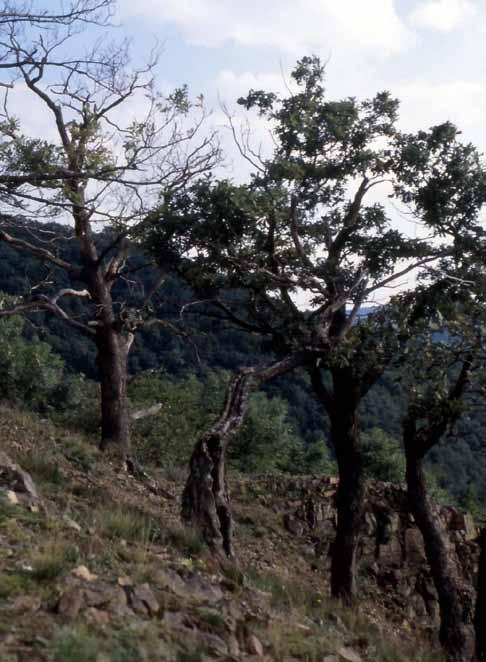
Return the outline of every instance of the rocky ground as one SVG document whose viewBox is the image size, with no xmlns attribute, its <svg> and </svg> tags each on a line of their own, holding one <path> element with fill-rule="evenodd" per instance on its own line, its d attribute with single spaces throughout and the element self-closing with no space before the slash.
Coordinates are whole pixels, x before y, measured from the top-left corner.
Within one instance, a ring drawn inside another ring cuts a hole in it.
<svg viewBox="0 0 486 662">
<path fill-rule="evenodd" d="M 235 502 L 237 563 L 214 560 L 196 534 L 181 527 L 178 514 L 182 477 L 150 469 L 153 482 L 133 478 L 96 450 L 93 442 L 20 412 L 3 407 L 0 412 L 0 662 L 43 661 L 68 662 L 117 662 L 231 660 L 299 660 L 333 662 L 430 662 L 442 659 L 434 647 L 438 607 L 424 558 L 420 538 L 405 508 L 402 489 L 388 485 L 373 485 L 368 506 L 361 559 L 362 591 L 359 609 L 347 610 L 328 599 L 329 546 L 335 528 L 334 478 L 237 477 L 231 482 Z M 470 607 L 475 560 L 474 523 L 452 509 L 441 512 L 464 585 L 465 611 Z"/>
</svg>

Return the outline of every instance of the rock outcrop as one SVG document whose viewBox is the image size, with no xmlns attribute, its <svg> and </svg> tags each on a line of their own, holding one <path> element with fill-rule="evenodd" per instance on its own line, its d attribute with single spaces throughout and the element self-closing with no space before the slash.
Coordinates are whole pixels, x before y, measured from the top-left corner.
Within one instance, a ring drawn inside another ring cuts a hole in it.
<svg viewBox="0 0 486 662">
<path fill-rule="evenodd" d="M 12 504 L 21 502 L 31 505 L 37 504 L 39 497 L 35 486 L 31 476 L 16 463 L 4 452 L 0 450 L 0 495 Z"/>
<path fill-rule="evenodd" d="M 388 483 L 370 482 L 364 517 L 359 560 L 359 571 L 362 592 L 384 605 L 391 618 L 409 630 L 418 626 L 430 630 L 431 635 L 437 632 L 439 613 L 437 596 L 426 558 L 422 537 L 408 509 L 406 493 L 402 486 Z M 262 491 L 281 498 L 283 524 L 289 533 L 306 539 L 308 550 L 316 557 L 316 564 L 330 565 L 330 555 L 336 524 L 335 494 L 338 481 L 332 477 L 292 479 L 270 477 L 260 479 Z M 460 588 L 464 619 L 472 638 L 472 627 L 479 548 L 477 541 L 479 531 L 471 515 L 450 507 L 435 505 L 436 512 L 449 540 L 449 548 Z"/>
</svg>

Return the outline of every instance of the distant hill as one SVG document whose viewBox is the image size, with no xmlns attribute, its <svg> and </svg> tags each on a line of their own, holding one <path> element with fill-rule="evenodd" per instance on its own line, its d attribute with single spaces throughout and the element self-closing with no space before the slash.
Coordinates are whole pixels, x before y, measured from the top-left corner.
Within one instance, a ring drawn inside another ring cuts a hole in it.
<svg viewBox="0 0 486 662">
<path fill-rule="evenodd" d="M 176 277 L 168 277 L 154 301 L 154 314 L 168 320 L 190 337 L 190 342 L 160 326 L 141 332 L 129 356 L 129 368 L 132 374 L 147 370 L 162 371 L 176 379 L 192 373 L 204 380 L 208 371 L 219 370 L 231 371 L 271 358 L 261 340 L 212 318 L 197 313 L 197 307 L 190 307 L 181 320 L 180 313 L 181 305 L 191 300 L 190 290 Z M 486 412 L 477 411 L 460 423 L 458 437 L 431 452 L 430 462 L 438 476 L 439 485 L 447 489 L 459 503 L 478 498 L 481 504 L 486 505 Z M 42 314 L 30 316 L 32 323 L 26 326 L 25 334 L 31 337 L 35 334 L 50 344 L 63 359 L 70 370 L 97 380 L 94 346 L 92 342 L 56 318 Z M 268 385 L 265 390 L 288 400 L 290 418 L 305 445 L 328 436 L 329 426 L 327 417 L 313 395 L 305 376 L 293 374 Z M 64 273 L 58 269 L 52 271 L 31 257 L 0 243 L 0 290 L 11 295 L 29 294 L 32 286 L 48 277 L 48 292 L 68 284 Z M 399 440 L 403 405 L 399 385 L 389 373 L 369 393 L 362 404 L 361 421 L 364 432 L 377 426 Z M 130 283 L 121 283 L 114 292 L 116 299 L 137 306 L 157 277 L 157 273 L 148 264 L 147 256 L 133 250 L 129 260 L 137 274 Z M 54 226 L 55 231 L 66 232 L 66 241 L 60 250 L 67 259 L 77 261 L 78 255 L 75 244 L 68 239 L 67 228 Z M 75 315 L 82 315 L 83 304 L 74 299 L 65 303 Z M 363 308 L 362 317 L 376 311 L 376 305 Z M 109 233 L 100 236 L 101 241 L 109 241 Z"/>
</svg>

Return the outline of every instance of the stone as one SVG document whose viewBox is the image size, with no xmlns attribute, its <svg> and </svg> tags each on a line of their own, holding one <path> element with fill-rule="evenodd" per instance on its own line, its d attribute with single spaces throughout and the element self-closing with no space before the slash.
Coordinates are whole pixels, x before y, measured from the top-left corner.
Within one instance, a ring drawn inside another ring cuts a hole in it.
<svg viewBox="0 0 486 662">
<path fill-rule="evenodd" d="M 210 584 L 202 579 L 196 572 L 183 580 L 176 572 L 168 568 L 167 570 L 158 570 L 154 581 L 163 588 L 168 589 L 178 596 L 192 601 L 204 603 L 217 603 L 223 599 L 223 592 L 219 585 Z"/>
<path fill-rule="evenodd" d="M 420 532 L 417 528 L 409 528 L 405 530 L 404 534 L 405 556 L 408 562 L 414 565 L 420 564 L 426 562 L 426 556 L 423 538 Z"/>
<path fill-rule="evenodd" d="M 448 522 L 448 527 L 450 531 L 459 531 L 463 533 L 465 540 L 474 540 L 477 536 L 477 528 L 471 513 L 463 513 L 453 508 L 448 508 L 449 513 Z"/>
<path fill-rule="evenodd" d="M 0 490 L 7 492 L 14 492 L 18 500 L 32 503 L 39 501 L 39 497 L 37 490 L 30 474 L 22 470 L 20 466 L 13 461 L 5 452 L 0 451 Z"/>
<path fill-rule="evenodd" d="M 91 582 L 97 579 L 97 575 L 91 573 L 87 567 L 83 565 L 80 565 L 72 571 L 72 574 L 78 578 L 86 581 Z"/>
<path fill-rule="evenodd" d="M 476 540 L 478 536 L 478 531 L 474 519 L 470 513 L 466 513 L 464 517 L 464 540 L 469 541 Z"/>
<path fill-rule="evenodd" d="M 112 585 L 100 582 L 92 585 L 84 589 L 84 593 L 86 606 L 91 607 L 102 608 L 105 610 L 118 615 L 124 615 L 132 613 L 128 606 L 127 596 L 123 588 L 117 585 Z"/>
<path fill-rule="evenodd" d="M 247 638 L 247 647 L 249 652 L 254 655 L 258 657 L 264 657 L 264 650 L 263 645 L 259 639 L 253 634 L 249 634 Z"/>
<path fill-rule="evenodd" d="M 229 639 L 228 640 L 228 647 L 230 655 L 231 655 L 237 658 L 240 658 L 241 654 L 241 652 L 237 638 L 234 635 L 230 635 Z"/>
<path fill-rule="evenodd" d="M 285 529 L 292 534 L 296 536 L 302 536 L 304 531 L 304 526 L 302 522 L 288 513 L 284 514 L 283 522 Z"/>
<path fill-rule="evenodd" d="M 108 624 L 110 620 L 110 616 L 108 612 L 98 609 L 94 607 L 89 607 L 84 611 L 83 615 L 87 622 L 91 624 L 95 624 L 102 625 Z"/>
<path fill-rule="evenodd" d="M 40 596 L 34 595 L 24 595 L 22 596 L 18 596 L 14 601 L 12 605 L 12 610 L 19 612 L 34 612 L 39 610 L 42 602 Z"/>
<path fill-rule="evenodd" d="M 393 538 L 386 544 L 378 545 L 378 553 L 379 563 L 394 567 L 400 567 L 402 560 L 402 552 L 399 540 L 397 538 Z"/>
<path fill-rule="evenodd" d="M 83 591 L 77 587 L 69 589 L 62 594 L 57 606 L 57 610 L 59 614 L 70 620 L 76 618 L 83 604 Z"/>
<path fill-rule="evenodd" d="M 6 493 L 6 497 L 8 502 L 13 505 L 17 505 L 19 502 L 19 500 L 15 492 L 9 489 Z"/>
<path fill-rule="evenodd" d="M 342 647 L 338 649 L 337 653 L 339 657 L 347 662 L 362 662 L 362 658 L 357 652 L 350 648 L 346 647 Z"/>
<path fill-rule="evenodd" d="M 81 526 L 67 515 L 65 515 L 63 519 L 68 528 L 70 528 L 78 532 L 81 532 Z"/>
<path fill-rule="evenodd" d="M 135 612 L 145 614 L 147 613 L 151 616 L 157 614 L 160 609 L 159 604 L 148 583 L 144 583 L 144 584 L 128 589 L 128 602 Z"/>
</svg>

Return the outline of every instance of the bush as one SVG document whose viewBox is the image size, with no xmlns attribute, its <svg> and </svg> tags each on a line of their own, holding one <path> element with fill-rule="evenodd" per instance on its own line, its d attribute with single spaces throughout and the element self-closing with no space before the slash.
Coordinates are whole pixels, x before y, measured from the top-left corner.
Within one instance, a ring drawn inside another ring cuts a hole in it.
<svg viewBox="0 0 486 662">
<path fill-rule="evenodd" d="M 204 382 L 191 375 L 177 381 L 162 374 L 152 374 L 139 377 L 131 384 L 129 393 L 133 408 L 144 408 L 156 402 L 162 402 L 162 409 L 157 416 L 140 421 L 136 426 L 134 434 L 138 457 L 143 461 L 154 463 L 165 468 L 187 465 L 195 444 L 200 435 L 207 431 L 218 415 L 223 402 L 229 375 L 223 372 L 210 372 Z M 251 396 L 250 406 L 244 424 L 229 446 L 229 460 L 232 467 L 239 471 L 255 473 L 282 471 L 294 473 L 319 472 L 334 472 L 334 467 L 329 461 L 327 449 L 323 441 L 319 441 L 306 448 L 289 420 L 287 403 L 283 400 L 258 391 Z"/>
<path fill-rule="evenodd" d="M 0 398 L 21 403 L 34 410 L 44 412 L 49 409 L 54 390 L 62 381 L 64 365 L 62 359 L 53 353 L 49 345 L 34 338 L 30 341 L 25 340 L 22 336 L 25 319 L 18 317 L 0 319 L 0 343 L 2 350 L 0 357 Z"/>
</svg>

